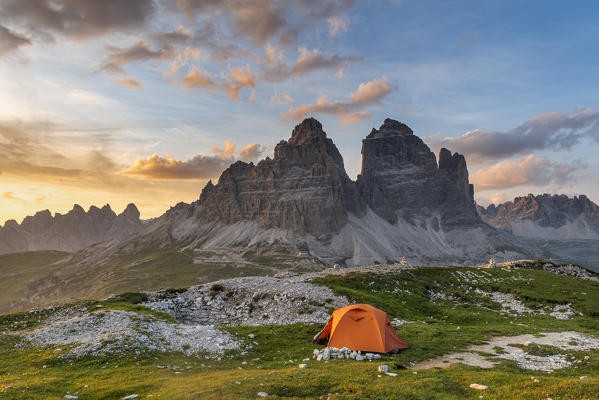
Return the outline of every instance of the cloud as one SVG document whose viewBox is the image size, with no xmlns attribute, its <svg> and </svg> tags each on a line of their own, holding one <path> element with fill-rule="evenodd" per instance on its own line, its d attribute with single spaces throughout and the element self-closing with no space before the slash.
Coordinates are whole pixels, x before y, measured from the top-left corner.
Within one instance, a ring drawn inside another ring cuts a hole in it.
<svg viewBox="0 0 599 400">
<path fill-rule="evenodd" d="M 193 67 L 185 77 L 181 80 L 181 84 L 184 89 L 192 89 L 200 87 L 210 91 L 214 91 L 216 86 L 212 75 L 198 67 Z"/>
<path fill-rule="evenodd" d="M 156 32 L 151 35 L 152 39 L 157 42 L 163 47 L 174 45 L 178 45 L 181 46 L 190 44 L 192 38 L 191 35 L 191 30 L 187 28 L 181 24 L 178 24 L 173 31 L 167 32 Z"/>
<path fill-rule="evenodd" d="M 363 59 L 358 56 L 341 56 L 337 54 L 330 55 L 322 53 L 317 49 L 309 50 L 305 47 L 299 47 L 299 55 L 294 65 L 288 66 L 284 61 L 281 54 L 276 63 L 272 64 L 274 57 L 271 50 L 267 47 L 266 57 L 265 61 L 271 65 L 265 68 L 263 75 L 266 80 L 272 82 L 281 82 L 290 78 L 297 78 L 318 70 L 339 70 L 347 68 L 350 62 L 359 61 Z"/>
<path fill-rule="evenodd" d="M 250 87 L 255 88 L 256 84 L 256 79 L 249 65 L 240 67 L 230 68 L 227 75 L 222 74 L 220 79 L 216 76 L 204 71 L 199 67 L 193 67 L 185 77 L 181 81 L 181 86 L 185 89 L 195 89 L 200 88 L 214 92 L 219 89 L 225 92 L 230 99 L 240 99 L 239 92 L 245 87 Z"/>
<path fill-rule="evenodd" d="M 124 76 L 126 77 L 119 78 L 117 81 L 121 86 L 136 90 L 141 88 L 143 85 L 138 81 L 132 77 L 128 76 Z"/>
<path fill-rule="evenodd" d="M 349 124 L 368 118 L 370 114 L 363 110 L 357 110 L 367 106 L 380 104 L 381 100 L 392 92 L 396 88 L 386 78 L 382 78 L 365 83 L 361 83 L 356 91 L 350 94 L 350 101 L 345 101 L 329 102 L 326 94 L 319 97 L 314 105 L 302 105 L 296 108 L 292 108 L 286 113 L 281 115 L 282 119 L 287 120 L 297 120 L 301 119 L 309 114 L 315 114 L 320 113 L 337 115 L 342 123 Z"/>
<path fill-rule="evenodd" d="M 112 46 L 106 46 L 106 50 L 109 54 L 104 59 L 98 71 L 103 71 L 118 76 L 118 83 L 126 87 L 137 89 L 142 85 L 136 80 L 128 75 L 124 69 L 124 65 L 129 63 L 153 60 L 165 60 L 174 55 L 174 50 L 169 44 L 165 47 L 152 50 L 143 40 L 135 43 L 129 47 L 123 48 Z"/>
<path fill-rule="evenodd" d="M 372 114 L 366 111 L 362 111 L 353 113 L 345 114 L 340 114 L 339 116 L 339 120 L 345 125 L 350 125 L 357 122 L 370 118 Z"/>
<path fill-rule="evenodd" d="M 71 166 L 65 166 L 67 158 L 41 142 L 39 137 L 29 132 L 29 128 L 42 136 L 46 133 L 42 126 L 27 126 L 26 124 L 16 123 L 0 122 L 0 170 L 3 174 L 7 174 L 21 176 L 32 176 L 48 178 L 64 178 L 78 176 L 81 174 L 81 169 Z"/>
<path fill-rule="evenodd" d="M 222 149 L 218 144 L 212 147 L 213 156 L 197 155 L 190 159 L 185 161 L 174 159 L 169 156 L 162 157 L 156 154 L 154 154 L 147 158 L 138 159 L 131 166 L 119 171 L 120 174 L 146 179 L 169 180 L 194 180 L 209 179 L 217 177 L 236 159 L 235 155 L 236 145 L 230 140 L 226 140 Z M 239 158 L 243 160 L 250 161 L 258 159 L 265 151 L 264 147 L 255 143 L 244 146 L 239 153 Z"/>
<path fill-rule="evenodd" d="M 266 150 L 264 147 L 256 143 L 252 143 L 247 145 L 240 150 L 240 158 L 244 161 L 253 161 L 259 159 L 263 154 Z"/>
<path fill-rule="evenodd" d="M 209 20 L 219 16 L 224 16 L 226 25 L 234 36 L 247 39 L 252 45 L 257 46 L 263 45 L 269 42 L 276 42 L 282 47 L 286 47 L 296 42 L 301 29 L 308 29 L 317 22 L 325 20 L 336 21 L 342 21 L 345 14 L 351 10 L 354 4 L 354 0 L 206 0 L 175 0 L 174 7 L 191 21 L 195 21 L 199 16 Z M 332 22 L 339 32 L 343 29 L 343 22 Z"/>
<path fill-rule="evenodd" d="M 155 11 L 155 0 L 104 0 L 100 1 L 94 0 L 26 0 L 3 0 L 0 4 L 0 14 L 3 18 L 22 25 L 34 32 L 39 32 L 51 37 L 47 32 L 59 34 L 72 39 L 81 40 L 116 32 L 128 32 L 139 28 L 145 25 Z"/>
<path fill-rule="evenodd" d="M 31 45 L 30 39 L 20 34 L 16 33 L 1 25 L 0 26 L 0 57 L 1 57 L 17 49 L 21 46 L 27 45 Z"/>
<path fill-rule="evenodd" d="M 140 178 L 164 180 L 196 180 L 217 177 L 230 163 L 230 161 L 217 156 L 208 156 L 198 155 L 189 160 L 185 161 L 177 160 L 170 157 L 162 157 L 155 154 L 145 159 L 139 159 L 135 161 L 133 165 L 120 171 L 121 174 L 134 176 Z"/>
<path fill-rule="evenodd" d="M 230 78 L 226 84 L 226 91 L 229 98 L 234 99 L 239 99 L 239 92 L 242 88 L 247 87 L 256 87 L 256 82 L 255 77 L 251 71 L 250 65 L 249 64 L 244 67 L 230 68 L 229 71 Z"/>
<path fill-rule="evenodd" d="M 281 95 L 275 94 L 274 93 L 269 102 L 269 104 L 273 105 L 274 104 L 278 105 L 285 104 L 290 104 L 294 101 L 293 100 L 290 95 L 284 93 Z"/>
<path fill-rule="evenodd" d="M 236 146 L 235 145 L 230 139 L 227 139 L 224 143 L 224 147 L 221 149 L 219 145 L 215 144 L 212 149 L 213 154 L 214 154 L 219 157 L 225 159 L 229 158 L 234 155 Z"/>
<path fill-rule="evenodd" d="M 333 37 L 344 33 L 348 31 L 349 22 L 347 18 L 338 16 L 334 16 L 327 19 L 327 21 L 329 28 L 329 34 Z"/>
<path fill-rule="evenodd" d="M 477 170 L 472 176 L 470 180 L 478 191 L 504 189 L 522 185 L 542 186 L 550 184 L 556 184 L 561 185 L 572 182 L 575 179 L 572 174 L 576 171 L 584 167 L 581 162 L 574 162 L 570 164 L 565 164 L 555 163 L 545 158 L 540 158 L 533 154 L 530 154 L 520 159 L 514 160 L 503 160 L 487 168 Z"/>
<path fill-rule="evenodd" d="M 505 132 L 489 131 L 478 129 L 467 132 L 456 138 L 446 138 L 436 141 L 432 146 L 439 147 L 445 147 L 463 154 L 475 163 L 490 160 L 495 160 L 521 154 L 525 154 L 538 150 L 568 150 L 578 143 L 585 137 L 590 137 L 599 142 L 599 111 L 589 108 L 579 107 L 570 113 L 556 112 L 549 112 L 537 115 L 520 125 Z"/>
<path fill-rule="evenodd" d="M 22 199 L 16 196 L 15 196 L 13 192 L 4 192 L 0 197 L 4 199 L 14 200 L 23 201 Z"/>
</svg>

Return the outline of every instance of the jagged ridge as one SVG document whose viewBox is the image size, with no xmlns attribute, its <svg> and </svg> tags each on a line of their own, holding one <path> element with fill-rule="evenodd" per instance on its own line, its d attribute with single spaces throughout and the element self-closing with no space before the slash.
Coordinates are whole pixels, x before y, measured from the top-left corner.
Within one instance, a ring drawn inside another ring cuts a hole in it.
<svg viewBox="0 0 599 400">
<path fill-rule="evenodd" d="M 66 214 L 57 213 L 53 217 L 49 210 L 38 211 L 34 216 L 27 216 L 20 225 L 14 220 L 8 220 L 2 228 L 0 225 L 0 254 L 38 250 L 78 251 L 95 243 L 104 241 L 137 231 L 141 224 L 139 211 L 134 204 L 129 204 L 123 212 L 117 215 L 108 204 L 101 208 L 92 205 L 87 212 L 76 203 L 72 209 Z"/>
<path fill-rule="evenodd" d="M 550 239 L 599 239 L 599 207 L 584 195 L 576 196 L 571 198 L 566 195 L 552 195 L 548 194 L 538 195 L 529 194 L 524 197 L 517 197 L 513 200 L 497 205 L 491 204 L 487 208 L 477 207 L 478 212 L 486 222 L 496 227 L 510 231 L 516 235 L 530 237 Z"/>
</svg>

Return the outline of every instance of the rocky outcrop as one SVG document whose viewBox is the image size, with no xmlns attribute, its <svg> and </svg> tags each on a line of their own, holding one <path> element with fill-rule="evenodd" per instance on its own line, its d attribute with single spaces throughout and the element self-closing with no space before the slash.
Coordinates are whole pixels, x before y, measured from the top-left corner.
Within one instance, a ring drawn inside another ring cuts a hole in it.
<svg viewBox="0 0 599 400">
<path fill-rule="evenodd" d="M 437 224 L 449 226 L 478 224 L 480 220 L 476 212 L 473 196 L 473 187 L 469 183 L 466 162 L 463 156 L 457 153 L 453 154 L 448 149 L 441 149 L 439 156 L 439 166 L 434 155 L 426 144 L 406 125 L 387 118 L 378 130 L 374 129 L 362 142 L 362 150 L 363 160 L 361 173 L 358 177 L 357 184 L 360 192 L 372 210 L 391 223 L 395 223 L 398 219 L 414 222 L 424 216 L 438 217 Z"/>
<path fill-rule="evenodd" d="M 599 206 L 583 195 L 571 198 L 566 195 L 552 195 L 548 194 L 536 195 L 530 194 L 524 197 L 517 197 L 512 201 L 497 205 L 492 204 L 485 208 L 479 206 L 478 211 L 484 221 L 498 228 L 504 229 L 520 236 L 550 239 L 599 239 Z"/>
<path fill-rule="evenodd" d="M 141 225 L 140 214 L 135 204 L 129 204 L 123 212 L 118 215 L 107 205 L 101 208 L 91 206 L 87 213 L 81 206 L 75 204 L 72 210 L 63 215 L 58 213 L 54 216 L 47 210 L 38 212 L 33 216 L 26 217 L 20 225 L 14 220 L 7 221 L 4 226 L 0 228 L 0 254 L 37 250 L 47 250 L 76 251 L 96 243 L 120 237 L 137 231 Z"/>
<path fill-rule="evenodd" d="M 345 171 L 342 157 L 332 140 L 328 138 L 317 120 L 310 118 L 295 127 L 289 140 L 278 143 L 274 152 L 274 158 L 262 160 L 256 165 L 239 161 L 235 163 L 223 172 L 216 186 L 209 182 L 203 190 L 199 201 L 193 204 L 198 210 L 198 214 L 202 219 L 217 220 L 225 224 L 231 224 L 242 221 L 254 221 L 264 228 L 280 228 L 324 238 L 337 231 L 346 224 L 348 213 L 362 214 L 364 206 L 354 184 Z"/>
</svg>

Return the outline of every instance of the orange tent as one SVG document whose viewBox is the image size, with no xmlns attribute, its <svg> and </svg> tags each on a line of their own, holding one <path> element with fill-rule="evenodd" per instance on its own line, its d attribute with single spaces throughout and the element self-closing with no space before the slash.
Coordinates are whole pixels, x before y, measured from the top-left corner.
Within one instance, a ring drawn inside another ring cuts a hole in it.
<svg viewBox="0 0 599 400">
<path fill-rule="evenodd" d="M 346 347 L 355 351 L 366 351 L 382 353 L 387 353 L 399 349 L 404 349 L 408 347 L 406 343 L 396 334 L 387 317 L 387 313 L 372 306 L 367 304 L 355 304 L 335 310 L 329 319 L 325 327 L 320 333 L 315 336 L 314 341 L 328 340 L 328 347 L 332 347 L 341 348 Z"/>
</svg>

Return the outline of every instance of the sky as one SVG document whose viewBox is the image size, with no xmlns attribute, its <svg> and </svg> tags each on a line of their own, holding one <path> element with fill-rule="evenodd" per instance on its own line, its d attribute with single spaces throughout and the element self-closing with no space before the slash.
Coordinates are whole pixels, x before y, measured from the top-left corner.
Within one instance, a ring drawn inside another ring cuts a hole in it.
<svg viewBox="0 0 599 400">
<path fill-rule="evenodd" d="M 118 213 L 131 201 L 139 207 L 143 219 L 158 216 L 176 203 L 195 201 L 209 179 L 217 180 L 223 169 L 236 160 L 255 161 L 272 155 L 275 144 L 289 137 L 294 126 L 306 116 L 316 117 L 342 153 L 348 173 L 354 180 L 361 168 L 361 140 L 388 117 L 407 123 L 436 153 L 442 146 L 466 156 L 477 203 L 484 205 L 512 200 L 516 196 L 547 193 L 584 194 L 599 204 L 599 4 L 595 1 L 564 1 L 290 0 L 0 0 L 0 223 L 12 218 L 18 221 L 43 209 L 65 213 L 76 203 L 85 207 L 108 204 Z"/>
</svg>

